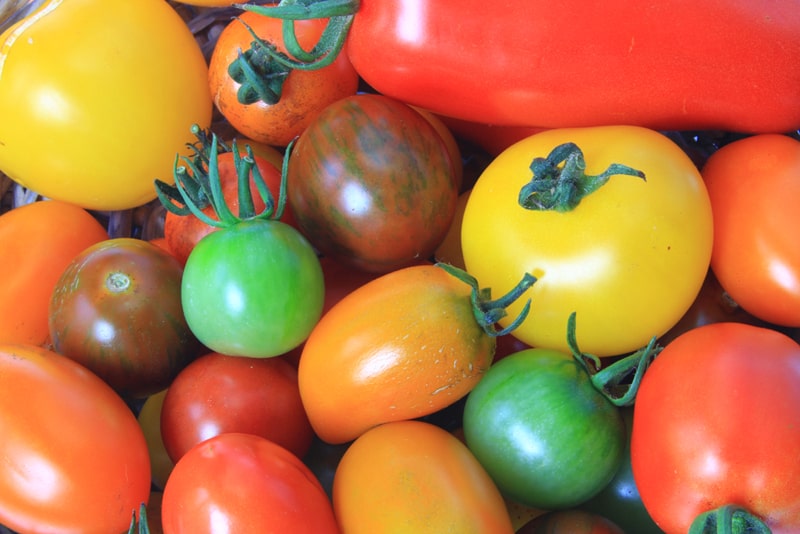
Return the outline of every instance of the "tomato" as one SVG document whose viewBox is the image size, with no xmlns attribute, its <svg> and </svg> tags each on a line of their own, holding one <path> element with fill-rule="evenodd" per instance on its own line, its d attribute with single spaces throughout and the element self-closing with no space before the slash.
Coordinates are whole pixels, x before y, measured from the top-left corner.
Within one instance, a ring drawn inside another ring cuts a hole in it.
<svg viewBox="0 0 800 534">
<path fill-rule="evenodd" d="M 633 407 L 626 407 L 620 410 L 625 423 L 627 435 L 622 463 L 610 483 L 605 486 L 601 491 L 589 500 L 580 505 L 580 509 L 605 517 L 621 527 L 624 532 L 640 534 L 663 534 L 653 521 L 643 504 L 632 471 L 630 453 L 630 439 L 632 430 L 633 414 Z"/>
<path fill-rule="evenodd" d="M 166 396 L 167 388 L 147 397 L 141 407 L 137 416 L 137 420 L 142 429 L 147 445 L 151 462 L 151 483 L 158 488 L 163 489 L 175 463 L 170 458 L 163 441 L 161 430 L 161 416 L 164 400 Z"/>
<path fill-rule="evenodd" d="M 132 512 L 148 501 L 150 490 L 150 467 L 146 443 L 132 412 L 114 391 L 95 375 L 71 360 L 45 349 L 30 345 L 10 345 L 0 345 L 0 428 L 4 429 L 0 445 L 0 523 L 19 532 L 50 534 L 72 532 L 104 534 L 127 531 Z"/>
<path fill-rule="evenodd" d="M 422 115 L 434 128 L 444 143 L 447 149 L 453 168 L 453 178 L 457 189 L 460 193 L 463 183 L 463 164 L 461 150 L 457 140 L 450 129 L 442 118 L 422 108 L 410 106 Z"/>
<path fill-rule="evenodd" d="M 126 397 L 144 398 L 165 388 L 185 365 L 197 355 L 200 348 L 184 317 L 180 294 L 182 269 L 178 261 L 162 249 L 145 241 L 131 238 L 116 238 L 101 242 L 86 249 L 73 260 L 59 278 L 52 295 L 49 311 L 49 327 L 54 350 L 86 366 Z"/>
<path fill-rule="evenodd" d="M 3 282 L 0 286 L 0 343 L 12 342 L 44 345 L 49 341 L 48 308 L 52 292 L 61 273 L 74 258 L 87 247 L 109 238 L 105 228 L 85 210 L 74 205 L 58 201 L 41 201 L 15 208 L 0 216 L 0 247 L 6 260 L 0 263 L 0 278 Z"/>
<path fill-rule="evenodd" d="M 673 142 L 656 131 L 630 126 L 608 126 L 594 128 L 549 130 L 534 135 L 509 147 L 488 166 L 472 189 L 462 222 L 462 248 L 466 269 L 483 285 L 502 293 L 514 284 L 520 272 L 531 272 L 538 280 L 526 296 L 532 299 L 531 313 L 513 334 L 532 347 L 567 349 L 563 328 L 570 314 L 575 311 L 585 327 L 577 333 L 582 350 L 602 357 L 622 354 L 643 347 L 653 335 L 663 335 L 685 314 L 697 296 L 709 267 L 713 237 L 711 206 L 701 176 L 690 158 Z M 532 201 L 543 201 L 553 186 L 554 198 L 569 200 L 564 206 L 536 210 Z M 643 173 L 645 177 L 620 175 L 619 166 L 606 171 L 614 162 Z M 606 183 L 581 197 L 594 178 L 611 176 Z M 509 306 L 509 318 L 515 316 L 522 304 Z M 530 196 L 530 188 L 542 187 L 542 193 Z M 565 171 L 561 159 L 568 158 L 570 167 Z M 531 165 L 534 158 L 537 170 L 533 179 Z M 588 176 L 581 176 L 583 163 Z M 520 203 L 520 195 L 530 202 Z"/>
<path fill-rule="evenodd" d="M 429 258 L 445 235 L 455 212 L 458 192 L 453 175 L 453 164 L 445 144 L 430 122 L 412 108 L 401 102 L 375 94 L 359 94 L 336 101 L 318 115 L 298 139 L 289 157 L 287 197 L 300 229 L 320 252 L 369 271 L 386 272 Z"/>
<path fill-rule="evenodd" d="M 161 430 L 166 450 L 173 461 L 178 461 L 191 447 L 204 440 L 224 432 L 243 432 L 259 435 L 284 447 L 300 458 L 309 450 L 313 434 L 299 394 L 296 369 L 286 361 L 277 358 L 265 359 L 241 358 L 211 352 L 198 358 L 181 371 L 169 387 L 161 412 Z"/>
<path fill-rule="evenodd" d="M 460 194 L 458 198 L 453 218 L 447 232 L 434 252 L 434 256 L 437 261 L 451 264 L 464 270 L 465 267 L 461 245 L 461 233 L 463 216 L 471 190 Z"/>
<path fill-rule="evenodd" d="M 287 450 L 260 436 L 241 433 L 223 433 L 200 443 L 187 452 L 177 463 L 164 489 L 162 504 L 163 529 L 165 534 L 191 533 L 195 534 L 228 532 L 240 534 L 257 533 L 335 534 L 339 532 L 330 501 L 318 481 L 303 463 Z"/>
<path fill-rule="evenodd" d="M 184 265 L 191 251 L 199 240 L 216 229 L 192 214 L 180 215 L 173 211 L 167 210 L 164 221 L 164 236 L 171 251 Z M 223 195 L 228 206 L 236 213 L 239 209 L 237 166 L 233 148 L 242 156 L 247 156 L 248 141 L 234 140 L 228 150 L 218 154 L 215 172 L 218 173 Z M 251 147 L 254 166 L 260 174 L 274 198 L 280 193 L 281 173 L 271 160 L 256 154 L 256 149 Z M 259 195 L 255 182 L 251 179 L 250 186 L 255 211 L 264 210 L 265 202 Z M 197 202 L 203 213 L 218 221 L 213 206 L 208 198 L 198 198 Z M 286 210 L 280 220 L 292 225 L 296 224 L 290 211 Z M 207 165 L 201 166 L 196 168 L 205 176 L 210 171 Z M 176 189 L 172 194 L 179 194 Z M 204 146 L 201 150 L 208 149 Z M 192 172 L 191 168 L 186 172 Z"/>
<path fill-rule="evenodd" d="M 576 509 L 549 512 L 533 519 L 517 530 L 515 534 L 626 534 L 621 528 L 609 519 L 594 513 Z"/>
<path fill-rule="evenodd" d="M 215 105 L 232 126 L 243 135 L 268 145 L 285 146 L 308 126 L 315 116 L 328 105 L 357 91 L 359 79 L 346 54 L 339 55 L 332 64 L 318 70 L 294 70 L 288 72 L 275 61 L 271 61 L 259 46 L 251 48 L 254 39 L 248 27 L 261 39 L 274 45 L 281 52 L 286 52 L 282 35 L 282 21 L 248 11 L 244 11 L 231 21 L 219 34 L 209 62 L 208 84 Z M 314 19 L 296 22 L 295 27 L 299 44 L 310 49 L 318 40 L 328 19 Z M 255 71 L 253 81 L 247 79 L 242 61 Z M 262 92 L 267 89 L 276 92 L 268 97 Z M 279 81 L 276 88 L 269 82 Z"/>
<path fill-rule="evenodd" d="M 375 425 L 391 421 L 416 418 L 439 411 L 462 398 L 477 384 L 490 364 L 495 350 L 495 338 L 486 331 L 487 325 L 478 322 L 471 298 L 480 299 L 473 287 L 436 265 L 416 265 L 385 274 L 353 291 L 330 309 L 317 324 L 306 341 L 299 363 L 298 374 L 301 397 L 314 430 L 320 438 L 330 443 L 342 443 L 353 439 Z"/>
<path fill-rule="evenodd" d="M 352 443 L 342 457 L 335 474 L 333 485 L 333 506 L 342 531 L 351 534 L 386 532 L 441 533 L 446 532 L 500 534 L 514 532 L 502 496 L 485 471 L 459 439 L 437 426 L 418 421 L 399 421 L 384 424 L 367 431 Z"/>
<path fill-rule="evenodd" d="M 631 458 L 633 473 L 642 501 L 657 525 L 668 534 L 686 533 L 696 516 L 711 509 L 730 504 L 742 507 L 765 521 L 775 534 L 786 534 L 800 531 L 800 465 L 796 452 L 800 448 L 800 345 L 778 331 L 741 323 L 724 322 L 706 325 L 687 331 L 666 346 L 643 377 L 635 403 L 631 444 Z"/>
<path fill-rule="evenodd" d="M 0 153 L 0 169 L 14 180 L 44 196 L 99 210 L 121 210 L 142 205 L 156 197 L 152 182 L 155 177 L 169 177 L 176 152 L 185 153 L 192 123 L 209 126 L 213 106 L 207 86 L 207 65 L 195 37 L 173 7 L 162 0 L 143 0 L 133 3 L 126 0 L 47 0 L 35 13 L 6 31 L 0 38 Z M 42 157 L 43 139 L 47 142 L 46 157 Z"/>
<path fill-rule="evenodd" d="M 786 228 L 800 228 L 800 213 L 797 208 L 800 197 L 800 141 L 785 135 L 764 134 L 733 141 L 712 154 L 701 171 L 710 195 L 714 218 L 715 235 L 711 266 L 721 285 L 742 308 L 760 319 L 783 326 L 800 327 L 800 251 L 793 233 Z"/>
<path fill-rule="evenodd" d="M 624 423 L 618 409 L 595 388 L 583 366 L 571 355 L 549 349 L 535 348 L 509 355 L 492 365 L 469 395 L 464 409 L 463 428 L 467 445 L 486 469 L 505 496 L 521 504 L 542 509 L 564 509 L 580 504 L 598 493 L 613 477 L 622 462 L 625 439 Z"/>
</svg>

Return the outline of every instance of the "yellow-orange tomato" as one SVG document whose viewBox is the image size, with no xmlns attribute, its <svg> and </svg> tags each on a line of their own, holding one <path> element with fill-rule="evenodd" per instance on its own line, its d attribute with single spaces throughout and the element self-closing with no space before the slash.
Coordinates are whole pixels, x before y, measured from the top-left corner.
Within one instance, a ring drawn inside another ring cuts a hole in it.
<svg viewBox="0 0 800 534">
<path fill-rule="evenodd" d="M 46 200 L 18 207 L 0 216 L 0 249 L 4 258 L 0 265 L 0 342 L 44 345 L 49 341 L 48 308 L 52 292 L 61 274 L 74 257 L 88 247 L 109 237 L 105 228 L 87 211 L 75 205 L 55 200 Z"/>
<path fill-rule="evenodd" d="M 237 95 L 242 84 L 231 77 L 229 67 L 237 58 L 239 54 L 247 52 L 253 39 L 247 25 L 263 40 L 272 43 L 282 52 L 286 51 L 283 45 L 281 20 L 251 12 L 245 11 L 227 25 L 220 34 L 209 62 L 208 82 L 214 103 L 220 112 L 239 133 L 256 141 L 276 146 L 285 146 L 302 131 L 321 110 L 329 104 L 357 91 L 359 79 L 346 54 L 340 54 L 329 66 L 316 70 L 295 70 L 286 75 L 279 98 L 274 104 L 259 100 L 249 104 L 241 103 Z M 299 43 L 307 50 L 314 46 L 324 29 L 327 19 L 295 20 L 295 27 Z"/>
<path fill-rule="evenodd" d="M 477 323 L 470 300 L 471 287 L 440 267 L 428 264 L 409 267 L 388 273 L 360 287 L 343 298 L 326 313 L 312 331 L 303 348 L 298 367 L 298 378 L 302 400 L 312 426 L 319 437 L 329 443 L 342 443 L 352 440 L 373 426 L 387 422 L 421 417 L 447 407 L 467 394 L 478 382 L 492 361 L 496 343 Z"/>
<path fill-rule="evenodd" d="M 332 496 L 335 513 L 342 531 L 351 534 L 372 534 L 378 532 L 406 532 L 418 534 L 452 532 L 462 534 L 502 534 L 514 532 L 509 514 L 501 494 L 487 473 L 464 444 L 457 438 L 440 427 L 420 421 L 401 421 L 384 424 L 371 429 L 355 440 L 343 455 L 334 475 Z"/>
</svg>

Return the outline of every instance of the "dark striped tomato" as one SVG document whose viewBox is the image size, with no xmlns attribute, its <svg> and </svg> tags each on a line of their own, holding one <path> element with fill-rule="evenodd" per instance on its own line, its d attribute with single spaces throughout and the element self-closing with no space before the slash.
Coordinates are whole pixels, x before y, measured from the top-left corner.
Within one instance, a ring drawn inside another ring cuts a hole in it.
<svg viewBox="0 0 800 534">
<path fill-rule="evenodd" d="M 424 117 L 408 105 L 381 95 L 359 94 L 338 101 L 325 109 L 298 139 L 289 159 L 287 198 L 301 232 L 323 253 L 368 271 L 385 272 L 429 258 L 445 235 L 455 211 L 458 193 L 451 158 L 442 137 Z"/>
</svg>

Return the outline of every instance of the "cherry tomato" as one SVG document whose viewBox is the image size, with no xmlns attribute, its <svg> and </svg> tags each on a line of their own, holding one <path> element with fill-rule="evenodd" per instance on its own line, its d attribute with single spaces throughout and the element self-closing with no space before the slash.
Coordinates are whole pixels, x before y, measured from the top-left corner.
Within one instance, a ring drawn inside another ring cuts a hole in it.
<svg viewBox="0 0 800 534">
<path fill-rule="evenodd" d="M 198 358 L 181 371 L 169 387 L 161 412 L 161 432 L 166 450 L 173 461 L 178 461 L 191 447 L 204 440 L 224 432 L 244 432 L 262 436 L 286 448 L 298 457 L 302 457 L 310 448 L 313 432 L 303 407 L 298 388 L 296 369 L 281 358 L 262 359 L 242 358 L 210 352 Z"/>
<path fill-rule="evenodd" d="M 499 534 L 514 532 L 502 497 L 489 476 L 462 442 L 450 433 L 434 425 L 419 421 L 398 421 L 384 424 L 367 431 L 353 442 L 341 458 L 333 480 L 333 502 L 336 515 L 343 532 L 350 534 L 373 534 L 377 532 L 406 532 L 439 534 L 445 532 Z"/>
<path fill-rule="evenodd" d="M 612 521 L 598 514 L 578 509 L 553 511 L 534 518 L 517 531 L 516 534 L 626 534 L 623 530 Z"/>
<path fill-rule="evenodd" d="M 162 504 L 163 529 L 165 534 L 218 534 L 222 532 L 241 534 L 288 533 L 307 534 L 338 534 L 339 530 L 330 501 L 321 485 L 307 467 L 289 451 L 262 437 L 243 433 L 223 433 L 200 443 L 187 452 L 176 464 L 164 490 Z"/>
<path fill-rule="evenodd" d="M 182 267 L 173 256 L 149 242 L 131 238 L 116 238 L 101 242 L 86 249 L 74 259 L 61 275 L 53 292 L 49 310 L 49 324 L 54 350 L 82 364 L 97 374 L 124 396 L 142 398 L 166 388 L 179 372 L 198 354 L 200 347 L 184 317 L 181 302 Z"/>
<path fill-rule="evenodd" d="M 685 534 L 698 514 L 726 505 L 738 505 L 766 522 L 774 534 L 786 534 L 800 532 L 800 464 L 795 453 L 800 447 L 800 345 L 778 331 L 742 323 L 722 322 L 701 326 L 685 332 L 667 345 L 644 375 L 635 401 L 631 443 L 631 462 L 634 476 L 642 501 L 654 521 L 668 534 Z"/>
<path fill-rule="evenodd" d="M 140 206 L 155 198 L 153 178 L 169 179 L 176 153 L 185 153 L 192 124 L 209 125 L 213 108 L 207 84 L 207 66 L 197 40 L 173 7 L 163 0 L 47 0 L 31 15 L 7 30 L 0 38 L 0 140 L 0 167 L 9 177 L 44 196 L 99 210 L 120 210 Z M 46 156 L 42 156 L 42 141 L 46 139 Z"/>
<path fill-rule="evenodd" d="M 360 94 L 341 99 L 325 108 L 299 137 L 289 157 L 287 198 L 301 231 L 320 252 L 369 271 L 384 273 L 430 258 L 445 235 L 455 212 L 458 192 L 453 176 L 453 165 L 444 142 L 429 121 L 405 103 L 374 94 Z"/>
<path fill-rule="evenodd" d="M 151 395 L 143 402 L 138 414 L 137 419 L 141 427 L 146 440 L 151 462 L 151 481 L 154 486 L 163 490 L 169 475 L 174 467 L 174 463 L 167 452 L 163 440 L 161 432 L 161 417 L 162 409 L 167 390 L 165 389 Z"/>
<path fill-rule="evenodd" d="M 0 286 L 0 342 L 25 343 L 44 346 L 49 340 L 48 309 L 52 292 L 62 272 L 75 256 L 91 245 L 108 239 L 108 234 L 101 224 L 85 210 L 71 204 L 52 200 L 33 203 L 15 208 L 0 216 L 0 247 L 6 260 L 0 263 L 0 278 L 3 282 Z"/>
<path fill-rule="evenodd" d="M 329 66 L 314 70 L 296 70 L 264 73 L 258 72 L 256 84 L 248 81 L 239 62 L 247 58 L 250 68 L 263 68 L 265 60 L 251 56 L 249 50 L 254 39 L 248 28 L 252 29 L 259 38 L 276 46 L 279 51 L 286 53 L 282 35 L 282 21 L 248 11 L 244 11 L 231 21 L 219 35 L 209 62 L 208 84 L 215 105 L 232 126 L 243 135 L 268 145 L 285 146 L 302 132 L 325 107 L 339 99 L 356 93 L 359 79 L 346 54 L 340 54 Z M 296 20 L 294 26 L 300 46 L 311 48 L 318 40 L 328 19 Z M 271 99 L 259 92 L 266 80 L 282 80 Z M 266 63 L 275 69 L 280 66 L 273 61 Z M 237 61 L 238 54 L 243 54 L 243 59 Z M 259 91 L 246 89 L 258 86 Z M 245 92 L 248 98 L 242 102 Z M 265 55 L 261 51 L 257 56 Z"/>
<path fill-rule="evenodd" d="M 762 320 L 775 324 L 792 327 L 800 326 L 800 252 L 794 232 L 786 230 L 800 228 L 800 210 L 796 209 L 800 201 L 800 140 L 784 135 L 764 134 L 744 138 L 727 144 L 711 155 L 701 171 L 710 195 L 714 218 L 714 244 L 710 265 L 722 286 L 743 309 Z"/>
<path fill-rule="evenodd" d="M 56 353 L 31 345 L 1 345 L 0 350 L 0 427 L 3 431 L 0 444 L 0 523 L 19 532 L 42 533 L 82 532 L 102 534 L 126 532 L 133 513 L 148 501 L 150 490 L 150 467 L 147 445 L 132 411 L 112 389 L 95 375 L 73 361 Z"/>
</svg>

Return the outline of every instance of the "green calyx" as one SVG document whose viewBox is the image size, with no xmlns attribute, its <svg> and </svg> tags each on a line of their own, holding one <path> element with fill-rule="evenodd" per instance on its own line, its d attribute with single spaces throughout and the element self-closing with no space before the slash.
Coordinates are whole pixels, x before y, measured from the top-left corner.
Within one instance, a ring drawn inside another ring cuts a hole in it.
<svg viewBox="0 0 800 534">
<path fill-rule="evenodd" d="M 551 210 L 559 212 L 571 211 L 580 203 L 582 199 L 600 188 L 614 175 L 625 175 L 637 177 L 646 180 L 644 173 L 625 165 L 616 163 L 612 164 L 600 175 L 585 175 L 586 163 L 582 150 L 573 143 L 565 143 L 554 148 L 546 158 L 534 158 L 529 168 L 533 174 L 531 181 L 523 186 L 519 193 L 518 203 L 525 209 L 542 211 Z"/>
<path fill-rule="evenodd" d="M 177 215 L 184 216 L 192 214 L 208 225 L 219 228 L 230 227 L 244 220 L 259 219 L 280 219 L 285 208 L 286 169 L 287 159 L 283 161 L 284 171 L 282 175 L 277 205 L 274 198 L 260 172 L 250 145 L 245 146 L 245 156 L 241 155 L 234 141 L 230 147 L 219 141 L 216 135 L 212 133 L 210 139 L 207 133 L 194 124 L 192 131 L 198 137 L 198 142 L 189 145 L 193 152 L 191 157 L 177 155 L 173 169 L 174 186 L 159 180 L 154 180 L 158 199 L 167 210 Z M 239 210 L 236 216 L 227 204 L 222 188 L 218 158 L 222 153 L 233 152 L 233 163 L 237 177 Z M 256 212 L 250 185 L 252 181 L 265 205 L 264 211 Z M 202 211 L 210 204 L 218 219 L 213 218 Z"/>
<path fill-rule="evenodd" d="M 576 336 L 576 313 L 574 312 L 568 317 L 567 332 L 567 342 L 573 356 L 587 372 L 594 387 L 613 404 L 620 407 L 633 405 L 642 377 L 652 361 L 663 348 L 656 343 L 656 335 L 651 339 L 648 345 L 632 354 L 622 358 L 605 368 L 601 370 L 601 361 L 597 356 L 581 352 L 578 347 Z M 588 363 L 592 363 L 593 369 Z"/>
<path fill-rule="evenodd" d="M 248 105 L 261 101 L 274 106 L 280 99 L 284 83 L 292 69 L 274 59 L 273 54 L 280 53 L 271 45 L 260 39 L 252 41 L 250 49 L 244 52 L 240 50 L 237 58 L 228 66 L 228 75 L 240 85 L 237 91 L 237 98 L 240 103 Z M 248 27 L 249 32 L 253 33 L 252 29 Z"/>
<path fill-rule="evenodd" d="M 770 534 L 771 530 L 762 520 L 743 508 L 735 505 L 726 505 L 698 515 L 691 525 L 688 534 Z"/>
<path fill-rule="evenodd" d="M 262 54 L 270 57 L 279 64 L 290 70 L 314 70 L 330 65 L 338 56 L 342 49 L 354 17 L 360 6 L 360 0 L 282 0 L 277 6 L 267 6 L 244 4 L 233 4 L 238 8 L 265 16 L 282 20 L 282 32 L 283 44 L 288 54 L 280 52 L 274 44 L 264 41 L 248 26 L 250 32 L 254 39 L 251 49 L 254 54 Z M 329 19 L 316 45 L 310 50 L 304 49 L 298 41 L 294 26 L 294 20 Z"/>
<path fill-rule="evenodd" d="M 142 503 L 139 509 L 139 521 L 137 522 L 136 514 L 133 510 L 130 526 L 127 534 L 150 534 L 149 523 L 148 525 L 146 505 Z"/>
<path fill-rule="evenodd" d="M 463 270 L 452 265 L 440 262 L 435 264 L 453 276 L 466 283 L 472 288 L 470 297 L 474 316 L 478 324 L 487 335 L 494 337 L 498 337 L 509 333 L 518 327 L 526 318 L 530 309 L 531 302 L 529 298 L 520 313 L 513 322 L 503 329 L 497 330 L 495 325 L 499 320 L 507 315 L 507 307 L 522 296 L 522 294 L 536 282 L 536 278 L 529 273 L 525 273 L 519 283 L 505 295 L 497 299 L 492 299 L 490 288 L 479 288 L 478 280 Z"/>
</svg>

